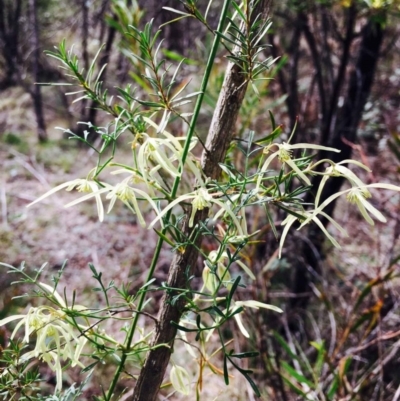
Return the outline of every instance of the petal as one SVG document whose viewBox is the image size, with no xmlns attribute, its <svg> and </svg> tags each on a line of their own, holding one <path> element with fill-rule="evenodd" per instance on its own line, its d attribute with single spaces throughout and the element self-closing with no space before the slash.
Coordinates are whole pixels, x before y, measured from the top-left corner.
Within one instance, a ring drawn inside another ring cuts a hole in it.
<svg viewBox="0 0 400 401">
<path fill-rule="evenodd" d="M 109 214 L 114 206 L 117 199 L 117 195 L 114 193 L 111 198 L 109 206 L 107 212 L 107 214 Z M 111 194 L 110 192 L 109 196 Z"/>
<path fill-rule="evenodd" d="M 236 227 L 239 235 L 244 235 L 241 224 L 240 223 L 237 217 L 227 205 L 223 202 L 216 199 L 214 199 L 211 201 L 221 207 L 221 209 L 224 209 L 226 213 L 228 213 Z"/>
<path fill-rule="evenodd" d="M 383 183 L 374 183 L 376 184 L 371 184 L 364 186 L 367 188 L 376 188 L 392 190 L 396 191 L 400 191 L 400 187 L 391 184 Z"/>
<path fill-rule="evenodd" d="M 183 340 L 184 344 L 184 346 L 189 354 L 195 359 L 197 358 L 197 356 L 193 349 L 193 348 L 189 342 L 188 341 L 186 333 L 183 331 L 179 331 L 180 334 Z"/>
<path fill-rule="evenodd" d="M 380 221 L 385 223 L 387 220 L 383 214 L 370 203 L 364 199 L 363 203 L 366 209 L 372 214 Z"/>
<path fill-rule="evenodd" d="M 322 212 L 318 213 L 325 217 L 328 221 L 334 225 L 336 229 L 341 232 L 344 236 L 348 237 L 348 235 L 347 231 L 336 222 L 332 217 L 325 213 L 326 212 L 320 211 Z"/>
<path fill-rule="evenodd" d="M 39 284 L 46 289 L 46 291 L 53 295 L 55 299 L 56 299 L 60 306 L 65 307 L 66 307 L 65 301 L 64 300 L 58 293 L 55 289 L 55 288 L 47 284 L 40 282 Z"/>
<path fill-rule="evenodd" d="M 254 274 L 242 261 L 238 260 L 236 262 L 245 272 L 251 279 L 255 280 L 256 278 Z"/>
<path fill-rule="evenodd" d="M 102 201 L 100 196 L 98 195 L 95 196 L 97 207 L 97 212 L 99 217 L 99 221 L 102 222 L 103 222 L 104 218 L 104 210 Z"/>
<path fill-rule="evenodd" d="M 341 247 L 339 243 L 332 237 L 323 225 L 321 221 L 319 220 L 317 216 L 314 216 L 314 218 L 312 220 L 318 225 L 325 235 L 332 243 L 336 248 L 341 249 Z"/>
<path fill-rule="evenodd" d="M 35 351 L 33 350 L 31 351 L 30 351 L 22 355 L 18 362 L 20 363 L 25 362 L 31 359 L 36 357 L 35 355 Z"/>
<path fill-rule="evenodd" d="M 154 128 L 159 132 L 163 134 L 174 146 L 177 150 L 183 150 L 182 146 L 179 142 L 179 140 L 186 140 L 186 138 L 185 137 L 181 137 L 179 138 L 174 136 L 168 132 L 164 130 L 160 131 L 160 127 L 150 119 L 146 117 L 143 116 L 143 120 Z"/>
<path fill-rule="evenodd" d="M 60 363 L 58 359 L 55 363 L 54 368 L 54 369 L 56 372 L 56 390 L 61 391 L 62 389 L 62 368 Z"/>
<path fill-rule="evenodd" d="M 306 143 L 298 143 L 300 144 L 295 144 L 293 145 L 289 144 L 285 144 L 287 149 L 291 150 L 292 149 L 310 149 L 321 150 L 330 151 L 338 153 L 342 152 L 341 151 L 335 148 L 327 147 L 319 145 L 310 144 Z"/>
<path fill-rule="evenodd" d="M 178 204 L 186 200 L 194 198 L 197 194 L 190 193 L 186 194 L 179 197 L 173 201 L 162 210 L 158 215 L 150 224 L 147 229 L 149 229 L 153 228 L 157 221 L 161 220 L 164 215 L 171 209 Z"/>
<path fill-rule="evenodd" d="M 85 344 L 86 344 L 87 340 L 85 337 L 81 337 L 79 340 L 78 344 L 76 347 L 73 360 L 72 367 L 73 367 L 76 365 L 78 365 L 84 368 L 83 364 L 79 361 L 79 358 L 81 354 Z"/>
<path fill-rule="evenodd" d="M 141 145 L 138 152 L 137 157 L 137 166 L 142 176 L 145 181 L 148 181 L 148 175 L 146 171 L 146 160 L 147 162 L 145 155 L 145 145 Z"/>
<path fill-rule="evenodd" d="M 156 204 L 153 200 L 147 193 L 140 189 L 136 188 L 133 187 L 132 190 L 141 196 L 149 202 L 151 206 L 157 214 L 158 211 L 158 208 Z"/>
<path fill-rule="evenodd" d="M 255 308 L 255 309 L 262 308 L 272 310 L 281 313 L 283 313 L 283 310 L 280 308 L 270 304 L 268 304 L 253 300 L 250 300 L 246 301 L 236 301 L 235 304 L 237 306 L 241 306 Z"/>
<path fill-rule="evenodd" d="M 351 188 L 349 189 L 343 190 L 336 193 L 332 195 L 327 199 L 319 206 L 314 210 L 314 214 L 317 214 L 322 210 L 330 203 L 334 200 L 342 195 L 347 193 L 354 189 L 355 188 Z"/>
<path fill-rule="evenodd" d="M 137 197 L 135 197 L 130 200 L 136 213 L 138 219 L 140 224 L 143 228 L 146 227 L 146 223 L 144 219 L 138 204 L 136 198 Z"/>
<path fill-rule="evenodd" d="M 328 175 L 327 173 L 326 176 L 325 174 L 320 182 L 316 196 L 314 204 L 315 204 L 315 208 L 317 208 L 320 198 L 321 195 L 326 182 L 330 177 L 329 173 Z"/>
<path fill-rule="evenodd" d="M 47 192 L 43 195 L 38 198 L 34 201 L 27 205 L 26 207 L 29 207 L 37 203 L 56 192 L 64 188 L 66 188 L 74 184 L 74 183 L 78 184 L 81 180 L 79 179 L 77 180 L 69 181 L 59 185 Z"/>
<path fill-rule="evenodd" d="M 102 197 L 98 194 L 95 195 L 95 196 L 97 207 L 97 211 L 100 223 L 101 222 L 104 220 L 104 211 L 103 204 L 101 198 Z M 92 192 L 96 192 L 98 191 L 98 187 L 96 183 L 92 181 L 88 181 L 90 188 L 91 186 Z"/>
<path fill-rule="evenodd" d="M 285 240 L 287 235 L 290 228 L 297 219 L 295 216 L 291 215 L 289 215 L 285 221 L 286 221 L 284 230 L 283 230 L 280 241 L 279 246 L 279 259 L 281 258 L 281 254 L 283 246 Z M 288 218 L 291 217 L 291 219 Z"/>
<path fill-rule="evenodd" d="M 207 343 L 209 341 L 213 334 L 215 329 L 213 328 L 209 330 L 208 329 L 207 337 L 206 335 L 205 342 Z M 220 319 L 216 319 L 215 324 L 217 324 L 218 323 Z M 222 313 L 226 313 L 226 309 L 225 311 Z"/>
<path fill-rule="evenodd" d="M 261 169 L 258 174 L 259 174 L 256 187 L 259 188 L 261 184 L 262 179 L 263 181 L 264 174 L 260 174 L 263 173 L 268 169 L 269 165 L 275 157 L 277 157 L 279 153 L 279 151 L 276 151 L 270 155 L 264 163 Z"/>
<path fill-rule="evenodd" d="M 246 338 L 249 338 L 250 336 L 246 329 L 245 328 L 242 322 L 240 315 L 240 313 L 238 313 L 234 315 L 234 317 L 241 332 Z"/>
<path fill-rule="evenodd" d="M 355 160 L 349 159 L 345 159 L 336 164 L 337 167 L 337 165 L 348 164 L 353 164 L 364 169 L 365 170 L 369 172 L 373 171 L 368 167 L 362 163 Z"/>
<path fill-rule="evenodd" d="M 383 214 L 373 206 L 362 196 L 361 197 L 360 195 L 359 200 L 365 209 L 366 209 L 381 222 L 387 222 L 387 221 Z M 360 208 L 360 203 L 358 203 L 357 204 Z"/>
<path fill-rule="evenodd" d="M 177 177 L 181 175 L 181 174 L 172 164 L 165 154 L 164 154 L 159 151 L 153 151 L 152 155 L 158 162 L 162 167 L 163 169 L 174 177 Z"/>
<path fill-rule="evenodd" d="M 0 321 L 0 326 L 6 325 L 7 324 L 12 321 L 19 319 L 23 319 L 26 318 L 26 315 L 15 315 L 13 316 L 12 316 L 5 318 L 1 320 Z"/>
<path fill-rule="evenodd" d="M 309 185 L 311 185 L 311 181 L 309 179 L 298 167 L 294 162 L 293 160 L 289 159 L 290 160 L 285 160 L 285 163 L 291 167 L 297 174 L 300 178 Z"/>
<path fill-rule="evenodd" d="M 193 227 L 194 222 L 194 218 L 196 213 L 198 209 L 196 207 L 192 206 L 191 215 L 189 220 L 189 224 L 188 222 L 190 228 Z"/>
<path fill-rule="evenodd" d="M 191 154 L 189 154 L 186 160 L 186 165 L 188 166 L 189 170 L 191 170 L 194 175 L 196 180 L 199 185 L 204 185 L 204 182 L 202 177 L 202 173 L 200 169 L 191 159 Z"/>
<path fill-rule="evenodd" d="M 103 188 L 95 192 L 90 193 L 83 196 L 63 206 L 66 208 L 73 206 L 79 203 L 87 200 L 100 195 L 101 194 L 108 192 L 111 192 L 109 191 L 113 188 L 109 185 L 107 185 L 106 188 Z"/>
<path fill-rule="evenodd" d="M 351 170 L 344 166 L 343 166 L 338 165 L 334 168 L 338 171 L 346 178 L 353 183 L 355 184 L 353 185 L 360 187 L 365 185 L 358 176 L 351 171 Z"/>
</svg>

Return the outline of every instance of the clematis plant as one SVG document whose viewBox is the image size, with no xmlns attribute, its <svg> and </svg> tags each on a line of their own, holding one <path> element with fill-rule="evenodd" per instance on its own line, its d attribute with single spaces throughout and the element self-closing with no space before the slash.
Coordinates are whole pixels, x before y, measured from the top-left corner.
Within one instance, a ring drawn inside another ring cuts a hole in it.
<svg viewBox="0 0 400 401">
<path fill-rule="evenodd" d="M 32 336 L 36 336 L 36 344 L 34 349 L 23 354 L 19 362 L 21 363 L 36 358 L 43 360 L 56 374 L 56 391 L 62 390 L 62 367 L 61 360 L 68 361 L 72 367 L 77 366 L 84 367 L 79 358 L 88 339 L 78 331 L 68 322 L 65 309 L 68 309 L 62 297 L 48 285 L 43 283 L 39 283 L 40 287 L 46 291 L 52 296 L 59 305 L 60 309 L 49 306 L 30 307 L 26 315 L 15 315 L 0 320 L 0 326 L 6 325 L 12 322 L 19 320 L 12 333 L 10 338 L 12 339 L 16 336 L 19 329 L 23 327 L 25 332 L 23 342 L 28 344 Z M 84 307 L 75 305 L 74 308 L 81 310 L 85 309 Z"/>
<path fill-rule="evenodd" d="M 308 170 L 306 169 L 302 171 L 296 164 L 296 159 L 292 159 L 293 150 L 304 150 L 308 149 L 317 150 L 321 150 L 335 152 L 340 152 L 340 150 L 334 148 L 311 144 L 304 143 L 294 144 L 284 142 L 282 143 L 276 143 L 266 146 L 263 150 L 263 154 L 268 154 L 272 148 L 277 148 L 277 150 L 267 157 L 260 170 L 257 182 L 257 188 L 259 188 L 263 180 L 264 176 L 270 165 L 272 161 L 276 158 L 278 158 L 280 162 L 287 165 L 292 171 L 296 173 L 298 177 L 302 179 L 307 185 L 312 185 L 309 179 L 305 173 Z"/>
<path fill-rule="evenodd" d="M 237 332 L 248 338 L 252 336 L 245 318 L 247 308 L 282 312 L 279 306 L 250 299 L 246 284 L 257 279 L 255 257 L 244 259 L 254 243 L 265 241 L 265 232 L 270 229 L 278 236 L 275 211 L 283 212 L 282 232 L 277 250 L 280 258 L 290 229 L 298 220 L 300 229 L 309 224 L 316 224 L 335 247 L 341 246 L 323 224 L 324 219 L 346 236 L 346 230 L 326 213 L 326 206 L 342 195 L 357 206 L 366 220 L 373 225 L 372 216 L 383 223 L 386 219 L 369 201 L 371 188 L 400 191 L 399 187 L 389 184 L 364 184 L 352 170 L 353 166 L 368 169 L 356 161 L 348 160 L 338 163 L 328 160 L 313 163 L 311 151 L 326 151 L 338 153 L 338 149 L 311 143 L 294 143 L 295 128 L 285 137 L 271 116 L 272 133 L 262 139 L 246 125 L 237 130 L 237 114 L 249 83 L 254 84 L 274 61 L 261 59 L 266 47 L 263 43 L 271 24 L 262 18 L 268 7 L 267 1 L 244 1 L 240 4 L 225 0 L 215 37 L 200 89 L 187 94 L 188 86 L 179 76 L 183 60 L 174 67 L 161 58 L 160 30 L 153 34 L 152 21 L 142 31 L 133 26 L 120 27 L 130 44 L 134 41 L 137 51 L 129 57 L 142 67 L 142 76 L 137 75 L 136 82 L 143 82 L 142 91 L 136 94 L 130 85 L 116 89 L 118 96 L 110 98 L 106 89 L 102 89 L 101 76 L 105 66 L 96 71 L 96 57 L 86 73 L 79 66 L 78 57 L 62 43 L 50 56 L 59 61 L 72 79 L 80 96 L 95 102 L 109 123 L 103 129 L 87 123 L 98 135 L 98 140 L 92 144 L 85 138 L 77 138 L 92 148 L 98 159 L 86 179 L 76 179 L 59 185 L 38 198 L 31 206 L 62 189 L 75 190 L 84 194 L 66 205 L 70 207 L 84 201 L 95 200 L 100 222 L 104 219 L 103 200 L 109 201 L 107 213 L 112 212 L 116 202 L 121 202 L 138 220 L 140 226 L 153 229 L 158 238 L 151 263 L 147 267 L 144 282 L 134 286 L 104 285 L 100 273 L 90 264 L 93 277 L 100 284 L 94 289 L 103 296 L 104 305 L 96 310 L 80 311 L 79 319 L 97 318 L 95 322 L 81 326 L 70 314 L 78 311 L 68 307 L 60 296 L 45 285 L 40 285 L 58 306 L 31 307 L 27 314 L 8 317 L 0 321 L 0 326 L 18 321 L 11 338 L 24 327 L 26 344 L 36 335 L 35 348 L 25 354 L 25 359 L 42 358 L 56 373 L 58 391 L 62 384 L 62 373 L 65 363 L 80 366 L 84 346 L 89 343 L 95 348 L 93 366 L 106 361 L 112 377 L 101 389 L 103 401 L 111 401 L 119 397 L 121 375 L 126 373 L 135 384 L 133 400 L 156 399 L 159 389 L 172 385 L 176 391 L 188 396 L 194 369 L 171 362 L 170 383 L 162 383 L 173 350 L 191 349 L 179 357 L 192 361 L 200 339 L 196 396 L 200 400 L 203 367 L 207 365 L 213 374 L 222 375 L 227 384 L 233 370 L 239 372 L 247 380 L 257 396 L 262 396 L 248 370 L 240 367 L 232 358 L 256 357 L 256 352 L 236 354 L 227 348 Z M 228 73 L 221 94 L 205 145 L 198 136 L 198 120 L 221 39 L 230 61 Z M 323 187 L 338 176 L 346 178 L 352 187 L 322 200 Z M 165 282 L 160 283 L 156 274 L 164 246 L 175 252 Z M 121 342 L 114 341 L 101 326 L 109 320 L 124 323 Z M 322 175 L 314 204 L 307 204 L 303 198 L 313 184 L 309 176 Z M 193 14 L 179 13 L 179 19 L 188 16 L 207 22 L 192 0 L 190 6 Z M 194 336 L 180 337 L 187 347 L 180 348 L 174 340 L 179 331 Z M 130 157 L 118 152 L 123 144 L 130 144 Z M 206 356 L 220 354 L 222 360 L 211 364 Z M 325 172 L 316 171 L 317 163 L 327 163 Z M 233 334 L 223 326 L 235 320 Z M 198 259 L 202 260 L 203 272 L 196 271 Z M 234 139 L 232 132 L 245 132 L 242 137 Z M 197 99 L 194 108 L 188 111 L 192 99 Z M 295 157 L 295 151 L 302 151 L 301 157 Z M 277 158 L 278 171 L 272 169 Z M 157 308 L 160 312 L 156 318 L 153 313 Z M 76 138 L 71 130 L 64 130 Z"/>
<path fill-rule="evenodd" d="M 192 211 L 189 220 L 189 227 L 193 227 L 194 218 L 197 212 L 206 209 L 210 209 L 212 206 L 214 204 L 218 206 L 231 218 L 234 225 L 237 230 L 238 235 L 244 235 L 242 227 L 237 217 L 227 204 L 218 198 L 222 195 L 220 194 L 211 194 L 205 187 L 201 187 L 194 192 L 182 195 L 173 201 L 158 214 L 157 218 L 150 223 L 149 228 L 151 228 L 169 212 L 173 207 L 186 201 L 191 199 Z"/>
</svg>

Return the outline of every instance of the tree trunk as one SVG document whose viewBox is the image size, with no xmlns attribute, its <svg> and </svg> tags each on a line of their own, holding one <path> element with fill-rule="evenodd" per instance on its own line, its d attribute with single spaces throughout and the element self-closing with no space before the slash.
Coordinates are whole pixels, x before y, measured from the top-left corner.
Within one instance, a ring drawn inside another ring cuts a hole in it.
<svg viewBox="0 0 400 401">
<path fill-rule="evenodd" d="M 34 82 L 30 94 L 32 98 L 36 118 L 38 138 L 40 142 L 45 142 L 48 138 L 46 130 L 46 126 L 44 117 L 41 90 L 40 86 L 37 84 L 40 76 L 40 65 L 39 60 L 40 58 L 39 31 L 37 13 L 37 0 L 29 0 L 30 20 L 33 31 L 31 37 L 31 44 L 33 59 L 33 64 L 32 73 Z"/>
<path fill-rule="evenodd" d="M 13 7 L 6 7 L 4 0 L 0 0 L 0 36 L 1 50 L 5 63 L 5 77 L 1 83 L 0 81 L 0 90 L 18 84 L 20 80 L 18 63 L 19 57 L 19 35 L 20 25 L 19 21 L 21 14 L 22 4 L 22 0 L 17 0 L 13 3 Z"/>
<path fill-rule="evenodd" d="M 218 164 L 224 160 L 227 149 L 231 141 L 235 128 L 237 117 L 246 92 L 248 82 L 245 81 L 245 76 L 237 65 L 229 62 L 224 81 L 210 128 L 202 160 L 202 166 L 205 173 L 208 177 L 215 179 L 219 176 L 220 168 Z M 167 347 L 159 347 L 149 351 L 134 390 L 132 401 L 155 401 L 164 377 L 172 351 Z M 171 324 L 172 321 L 178 323 L 183 312 L 184 300 L 180 298 L 176 303 L 173 298 L 178 294 L 173 291 L 166 291 L 163 297 L 155 333 L 152 343 L 153 347 L 162 344 L 169 344 L 172 348 L 177 330 L 175 326 Z M 191 275 L 198 258 L 198 252 L 195 246 L 188 246 L 183 254 L 177 251 L 170 267 L 167 287 L 186 289 L 186 277 Z M 266 18 L 269 8 L 270 0 L 260 0 L 254 8 L 253 17 L 261 14 L 262 18 Z M 207 210 L 197 214 L 195 220 L 200 221 L 206 216 Z M 190 238 L 192 229 L 186 226 L 183 231 Z M 196 246 L 200 246 L 201 240 L 200 235 Z"/>
<path fill-rule="evenodd" d="M 367 23 L 362 32 L 361 42 L 357 61 L 354 69 L 350 76 L 350 80 L 343 107 L 338 112 L 335 126 L 328 143 L 321 143 L 341 150 L 341 153 L 332 153 L 326 156 L 335 162 L 351 158 L 352 148 L 342 141 L 342 137 L 353 143 L 356 139 L 357 131 L 365 105 L 370 93 L 379 57 L 384 34 L 383 26 L 374 18 Z M 298 259 L 300 263 L 296 267 L 292 290 L 295 293 L 302 293 L 311 291 L 309 286 L 313 278 L 310 274 L 310 268 L 318 272 L 320 271 L 320 261 L 324 258 L 322 247 L 326 237 L 317 226 L 310 225 L 307 235 L 309 245 L 304 242 L 301 254 Z M 320 200 L 320 204 L 330 196 L 339 191 L 344 181 L 342 177 L 336 177 L 325 186 Z M 308 304 L 308 297 L 292 298 L 291 307 L 304 307 Z M 324 210 L 328 215 L 332 215 L 337 201 L 332 201 Z M 317 176 L 313 181 L 314 188 L 318 187 L 319 179 Z M 319 217 L 324 224 L 329 224 L 325 218 Z M 310 197 L 309 202 L 313 201 Z"/>
</svg>

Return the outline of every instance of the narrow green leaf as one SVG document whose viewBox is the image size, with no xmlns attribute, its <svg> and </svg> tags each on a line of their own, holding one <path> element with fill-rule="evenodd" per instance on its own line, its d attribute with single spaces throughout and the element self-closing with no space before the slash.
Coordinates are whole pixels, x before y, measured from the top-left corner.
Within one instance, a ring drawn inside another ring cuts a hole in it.
<svg viewBox="0 0 400 401">
<path fill-rule="evenodd" d="M 210 309 L 212 310 L 221 317 L 224 318 L 226 317 L 224 313 L 216 306 L 212 306 Z"/>
<path fill-rule="evenodd" d="M 243 21 L 246 21 L 246 17 L 243 12 L 240 8 L 240 6 L 234 1 L 233 0 L 232 5 L 235 9 L 236 11 L 240 16 Z"/>
<path fill-rule="evenodd" d="M 269 115 L 271 120 L 271 123 L 273 131 L 275 131 L 276 127 L 276 124 L 275 119 L 272 112 L 270 111 L 272 110 L 268 110 Z"/>
<path fill-rule="evenodd" d="M 299 359 L 297 355 L 293 353 L 289 345 L 284 339 L 278 332 L 274 331 L 273 334 L 274 337 L 286 352 L 291 358 L 295 360 L 299 360 Z"/>
<path fill-rule="evenodd" d="M 328 400 L 332 400 L 336 399 L 334 397 L 336 394 L 339 387 L 339 380 L 337 375 L 335 375 L 334 379 L 331 384 L 331 385 L 328 390 L 327 394 Z"/>
<path fill-rule="evenodd" d="M 235 280 L 229 293 L 227 299 L 227 308 L 229 311 L 231 301 L 234 294 L 240 282 L 241 278 L 241 276 L 238 276 Z"/>
<path fill-rule="evenodd" d="M 259 352 L 255 351 L 248 351 L 250 352 L 245 352 L 233 354 L 230 354 L 230 357 L 238 358 L 241 359 L 246 358 L 250 358 L 259 356 Z"/>
<path fill-rule="evenodd" d="M 223 366 L 224 376 L 224 380 L 226 385 L 229 385 L 229 376 L 227 364 L 227 357 L 228 356 L 224 355 Z"/>
<path fill-rule="evenodd" d="M 309 380 L 301 374 L 298 372 L 291 366 L 286 362 L 285 361 L 281 361 L 281 365 L 284 370 L 291 376 L 289 377 L 295 378 L 299 383 L 303 383 L 307 385 L 308 387 L 313 388 L 314 388 L 314 384 Z"/>
<path fill-rule="evenodd" d="M 286 384 L 297 394 L 301 396 L 303 400 L 309 400 L 309 398 L 307 396 L 306 392 L 303 391 L 302 388 L 295 384 L 289 379 L 282 374 L 281 375 Z"/>
<path fill-rule="evenodd" d="M 261 139 L 256 141 L 255 143 L 258 145 L 263 146 L 271 144 L 273 141 L 281 135 L 283 131 L 282 129 L 282 125 L 278 125 L 280 126 L 275 127 L 272 133 Z M 273 127 L 274 125 L 276 123 L 273 123 Z"/>
<path fill-rule="evenodd" d="M 177 323 L 173 321 L 169 322 L 179 330 L 186 332 L 196 332 L 199 330 L 197 329 L 190 329 L 184 326 L 182 326 Z"/>
<path fill-rule="evenodd" d="M 242 373 L 243 375 L 249 383 L 253 390 L 256 396 L 259 397 L 261 396 L 261 394 L 257 386 L 250 376 L 246 373 Z"/>
</svg>

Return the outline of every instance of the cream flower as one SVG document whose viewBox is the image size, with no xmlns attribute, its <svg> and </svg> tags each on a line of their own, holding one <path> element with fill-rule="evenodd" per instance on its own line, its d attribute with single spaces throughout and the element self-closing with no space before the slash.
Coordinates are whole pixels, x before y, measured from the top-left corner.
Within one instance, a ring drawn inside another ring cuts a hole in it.
<svg viewBox="0 0 400 401">
<path fill-rule="evenodd" d="M 340 150 L 334 148 L 304 143 L 301 143 L 293 145 L 284 142 L 281 144 L 273 144 L 268 146 L 264 149 L 264 153 L 268 153 L 273 146 L 279 148 L 273 153 L 269 156 L 263 164 L 258 176 L 257 183 L 257 188 L 259 188 L 263 179 L 264 174 L 267 170 L 271 162 L 277 157 L 283 163 L 288 165 L 307 185 L 311 185 L 309 178 L 299 168 L 296 164 L 294 159 L 292 159 L 292 154 L 293 150 L 298 149 L 309 149 L 322 150 L 336 152 L 340 152 Z"/>
<path fill-rule="evenodd" d="M 242 227 L 236 215 L 232 211 L 226 203 L 216 198 L 215 195 L 210 194 L 206 188 L 201 187 L 195 191 L 181 196 L 174 200 L 159 213 L 156 219 L 155 219 L 150 223 L 149 228 L 151 228 L 171 209 L 180 203 L 192 199 L 192 210 L 191 215 L 189 221 L 189 227 L 192 227 L 194 223 L 194 218 L 197 211 L 212 207 L 212 204 L 215 204 L 225 211 L 230 217 L 237 231 L 237 235 L 246 235 L 243 231 Z"/>
<path fill-rule="evenodd" d="M 244 313 L 245 309 L 249 307 L 257 310 L 261 308 L 271 310 L 280 313 L 284 312 L 280 308 L 273 305 L 268 304 L 253 300 L 241 301 L 232 301 L 230 310 L 230 316 L 232 314 L 242 334 L 247 338 L 251 337 L 245 327 L 241 318 L 241 314 Z M 207 343 L 214 332 L 215 328 L 211 328 L 208 332 L 207 336 L 205 340 Z M 222 318 L 218 317 L 216 320 L 215 327 Z M 221 312 L 225 315 L 228 313 L 227 308 Z M 239 313 L 238 311 L 241 307 L 242 309 Z"/>
<path fill-rule="evenodd" d="M 349 159 L 350 160 L 344 160 L 338 163 L 332 165 L 326 168 L 324 175 L 321 181 L 316 195 L 315 202 L 315 207 L 317 207 L 324 187 L 327 181 L 331 177 L 343 177 L 347 179 L 353 187 L 362 187 L 366 185 L 348 168 L 342 164 L 353 164 L 364 169 L 369 172 L 371 171 L 368 167 L 361 163 L 357 161 Z M 368 190 L 364 190 L 366 191 L 366 197 L 368 197 Z"/>
<path fill-rule="evenodd" d="M 232 284 L 230 283 L 231 277 L 228 268 L 225 264 L 228 259 L 228 255 L 226 251 L 222 252 L 219 250 L 215 250 L 210 252 L 208 256 L 208 260 L 204 262 L 205 266 L 203 270 L 203 280 L 204 284 L 209 291 L 213 294 L 217 289 L 221 280 L 223 285 L 229 289 L 230 289 Z M 252 271 L 240 260 L 236 260 L 235 263 L 237 263 L 252 280 L 255 280 L 256 278 Z M 212 272 L 209 266 L 216 266 L 215 273 Z"/>
<path fill-rule="evenodd" d="M 87 179 L 74 179 L 76 180 L 69 181 L 59 185 L 44 194 L 37 199 L 33 202 L 26 206 L 29 207 L 41 201 L 56 192 L 65 188 L 66 188 L 66 191 L 71 191 L 75 189 L 80 192 L 92 193 L 96 200 L 98 216 L 100 221 L 103 221 L 104 217 L 104 210 L 101 198 L 99 194 L 98 195 L 99 187 L 95 181 Z"/>
<path fill-rule="evenodd" d="M 218 251 L 211 251 L 208 257 L 208 261 L 204 262 L 204 267 L 202 275 L 204 285 L 212 294 L 217 291 L 221 283 L 229 289 L 232 287 L 231 276 L 227 267 L 224 263 L 228 256 L 224 251 L 218 259 Z M 208 265 L 217 265 L 214 273 Z"/>
<path fill-rule="evenodd" d="M 180 176 L 180 172 L 173 164 L 166 153 L 167 148 L 171 152 L 175 159 L 179 158 L 179 153 L 169 141 L 165 139 L 153 138 L 145 133 L 137 134 L 143 137 L 144 141 L 140 146 L 137 158 L 138 166 L 137 166 L 145 181 L 151 181 L 155 171 L 162 169 L 169 174 L 174 177 Z M 157 166 L 155 167 L 150 163 L 153 163 Z"/>
<path fill-rule="evenodd" d="M 382 222 L 386 222 L 387 221 L 383 214 L 368 202 L 366 199 L 372 196 L 369 191 L 364 188 L 357 188 L 353 187 L 348 193 L 346 197 L 349 202 L 353 204 L 356 204 L 360 212 L 364 218 L 370 225 L 374 225 L 374 222 L 367 212 L 368 211 L 378 220 Z"/>
<path fill-rule="evenodd" d="M 211 207 L 213 198 L 205 188 L 200 188 L 197 193 L 193 198 L 192 203 L 192 210 L 191 215 L 189 221 L 189 227 L 193 227 L 194 218 L 197 211 L 200 211 Z"/>
<path fill-rule="evenodd" d="M 243 323 L 240 315 L 243 313 L 246 307 L 252 308 L 258 310 L 259 308 L 268 309 L 280 313 L 284 312 L 280 308 L 273 305 L 268 304 L 253 300 L 248 300 L 246 301 L 235 301 L 233 307 L 233 313 L 240 308 L 243 308 L 244 310 L 241 312 L 234 314 L 233 318 L 234 317 L 242 334 L 247 338 L 251 337 L 250 336 Z"/>
<path fill-rule="evenodd" d="M 369 190 L 371 188 L 386 189 L 400 192 L 400 187 L 392 184 L 380 183 L 375 183 L 352 188 L 340 191 L 337 193 L 332 195 L 308 215 L 302 225 L 305 225 L 317 215 L 322 213 L 324 208 L 330 203 L 339 197 L 345 194 L 347 195 L 347 200 L 352 203 L 356 204 L 359 208 L 360 212 L 369 224 L 374 225 L 373 221 L 366 211 L 369 211 L 378 221 L 386 222 L 386 218 L 380 212 L 365 199 L 371 197 Z M 322 214 L 326 217 L 328 215 Z"/>
<path fill-rule="evenodd" d="M 297 214 L 302 216 L 302 219 L 294 215 L 290 214 L 282 221 L 281 225 L 285 226 L 282 233 L 279 245 L 279 257 L 280 259 L 284 243 L 289 230 L 294 223 L 294 222 L 299 221 L 302 223 L 298 229 L 299 230 L 305 225 L 310 223 L 312 221 L 317 224 L 319 228 L 323 231 L 324 235 L 331 241 L 334 246 L 340 249 L 341 247 L 339 243 L 331 236 L 322 223 L 317 214 L 313 213 L 315 211 L 296 211 Z M 345 229 L 338 224 L 334 219 L 324 212 L 321 209 L 318 214 L 322 215 L 338 229 L 343 235 L 347 237 L 348 235 Z"/>
<path fill-rule="evenodd" d="M 37 307 L 31 307 L 26 315 L 16 315 L 0 320 L 0 326 L 5 325 L 16 320 L 20 320 L 17 324 L 10 338 L 13 339 L 20 328 L 24 326 L 25 332 L 23 342 L 29 343 L 31 335 L 36 334 L 36 345 L 34 349 L 22 355 L 21 362 L 29 360 L 33 358 L 39 358 L 46 362 L 52 370 L 56 372 L 57 382 L 56 390 L 61 390 L 62 386 L 62 371 L 61 360 L 69 360 L 72 366 L 84 366 L 79 360 L 82 350 L 87 341 L 85 337 L 80 337 L 71 324 L 67 323 L 65 313 L 60 309 L 56 309 L 49 306 L 41 306 Z M 49 286 L 43 283 L 40 283 L 41 288 L 46 290 L 62 308 L 66 308 L 65 302 L 60 295 Z M 77 310 L 83 307 L 76 306 Z"/>
<path fill-rule="evenodd" d="M 139 222 L 142 227 L 146 227 L 146 223 L 144 219 L 137 201 L 137 195 L 143 198 L 151 205 L 154 210 L 158 210 L 157 206 L 150 196 L 144 191 L 134 187 L 130 186 L 131 180 L 135 181 L 135 176 L 133 175 L 126 178 L 121 182 L 113 186 L 109 184 L 103 183 L 104 187 L 96 192 L 84 196 L 65 205 L 65 207 L 69 207 L 95 196 L 96 197 L 102 194 L 107 193 L 106 199 L 110 199 L 110 204 L 107 213 L 110 213 L 117 199 L 121 200 L 132 212 L 132 213 L 137 215 Z"/>
<path fill-rule="evenodd" d="M 176 137 L 167 131 L 160 129 L 162 128 L 147 117 L 143 117 L 144 121 L 157 130 L 157 132 L 163 135 L 169 143 L 173 146 L 174 150 L 171 157 L 168 159 L 172 162 L 177 161 L 179 162 L 179 169 L 182 169 L 181 161 L 183 155 L 184 149 L 181 143 L 183 143 L 188 139 L 185 137 Z M 187 167 L 194 175 L 199 185 L 204 185 L 204 176 L 201 168 L 193 154 L 190 151 L 196 146 L 197 142 L 197 138 L 192 138 L 189 147 L 189 152 L 186 158 L 185 164 L 186 162 Z"/>
</svg>

